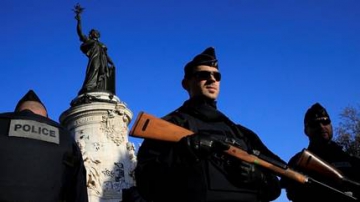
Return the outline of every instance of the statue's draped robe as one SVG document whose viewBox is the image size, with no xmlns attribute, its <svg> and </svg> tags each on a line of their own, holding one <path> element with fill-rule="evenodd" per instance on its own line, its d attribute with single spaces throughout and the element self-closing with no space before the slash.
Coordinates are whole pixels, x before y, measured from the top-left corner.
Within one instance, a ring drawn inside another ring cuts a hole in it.
<svg viewBox="0 0 360 202">
<path fill-rule="evenodd" d="M 109 77 L 112 76 L 112 72 L 110 68 L 108 68 L 108 63 L 107 50 L 106 46 L 97 40 L 90 39 L 81 44 L 81 49 L 84 54 L 86 54 L 89 59 L 87 67 L 85 79 L 82 88 L 79 93 L 79 94 L 90 91 L 99 90 L 108 90 L 112 91 L 113 86 L 109 85 Z"/>
</svg>

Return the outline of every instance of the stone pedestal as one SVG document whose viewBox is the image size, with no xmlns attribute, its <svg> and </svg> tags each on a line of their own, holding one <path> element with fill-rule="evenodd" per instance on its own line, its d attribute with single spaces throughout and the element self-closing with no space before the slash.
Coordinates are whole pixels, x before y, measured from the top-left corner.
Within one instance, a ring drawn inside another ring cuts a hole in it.
<svg viewBox="0 0 360 202">
<path fill-rule="evenodd" d="M 121 102 L 119 98 L 114 95 L 103 92 L 94 92 L 92 93 L 82 94 L 73 100 L 70 108 L 61 114 L 60 119 L 60 123 L 69 129 L 72 133 L 82 152 L 84 162 L 87 172 L 87 181 L 89 200 L 91 202 L 118 202 L 122 200 L 122 189 L 127 188 L 134 185 L 133 171 L 135 167 L 136 161 L 135 149 L 133 143 L 128 141 L 128 127 L 133 115 L 124 102 Z"/>
</svg>

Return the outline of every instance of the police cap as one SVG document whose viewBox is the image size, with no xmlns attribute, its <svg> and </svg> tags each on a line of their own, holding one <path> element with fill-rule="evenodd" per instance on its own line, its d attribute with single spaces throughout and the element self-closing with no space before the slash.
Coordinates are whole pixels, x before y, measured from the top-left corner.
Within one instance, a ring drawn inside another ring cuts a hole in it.
<svg viewBox="0 0 360 202">
<path fill-rule="evenodd" d="M 328 114 L 326 110 L 321 104 L 317 103 L 316 103 L 312 105 L 307 111 L 304 118 L 304 121 L 305 127 L 309 122 L 314 121 L 316 121 L 325 118 L 329 120 L 330 120 L 329 114 Z"/>
<path fill-rule="evenodd" d="M 42 103 L 40 99 L 33 90 L 29 90 L 18 102 L 15 108 L 15 111 L 19 111 L 18 110 L 21 105 L 22 104 L 27 101 L 32 101 L 40 103 L 45 109 L 46 109 L 45 105 Z"/>
<path fill-rule="evenodd" d="M 217 68 L 218 70 L 218 60 L 216 59 L 215 50 L 213 47 L 209 47 L 206 49 L 201 53 L 194 57 L 191 61 L 186 64 L 184 69 L 185 77 L 185 78 L 189 78 L 192 75 L 193 71 L 194 68 L 200 65 L 205 65 Z"/>
</svg>

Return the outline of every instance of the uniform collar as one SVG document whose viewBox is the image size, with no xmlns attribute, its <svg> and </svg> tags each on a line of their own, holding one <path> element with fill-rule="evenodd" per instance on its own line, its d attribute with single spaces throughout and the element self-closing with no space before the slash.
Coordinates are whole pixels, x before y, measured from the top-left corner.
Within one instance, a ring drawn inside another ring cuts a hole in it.
<svg viewBox="0 0 360 202">
<path fill-rule="evenodd" d="M 198 106 L 207 105 L 215 109 L 217 109 L 217 102 L 214 100 L 203 97 L 195 97 L 191 98 L 184 103 L 184 105 L 191 106 Z"/>
</svg>

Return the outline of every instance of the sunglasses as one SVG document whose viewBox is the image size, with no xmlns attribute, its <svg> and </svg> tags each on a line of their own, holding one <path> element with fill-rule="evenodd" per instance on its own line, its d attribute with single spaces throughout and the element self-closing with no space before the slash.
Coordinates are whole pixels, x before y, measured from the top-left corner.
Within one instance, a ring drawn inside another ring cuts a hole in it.
<svg viewBox="0 0 360 202">
<path fill-rule="evenodd" d="M 310 127 L 313 128 L 320 127 L 318 126 L 323 125 L 325 126 L 331 123 L 331 120 L 329 118 L 325 117 L 321 118 L 316 120 L 310 121 L 306 124 Z"/>
<path fill-rule="evenodd" d="M 197 79 L 202 80 L 207 80 L 211 78 L 212 75 L 214 77 L 216 81 L 220 81 L 221 79 L 221 73 L 219 72 L 203 71 L 197 71 L 193 73 L 192 76 Z"/>
</svg>

